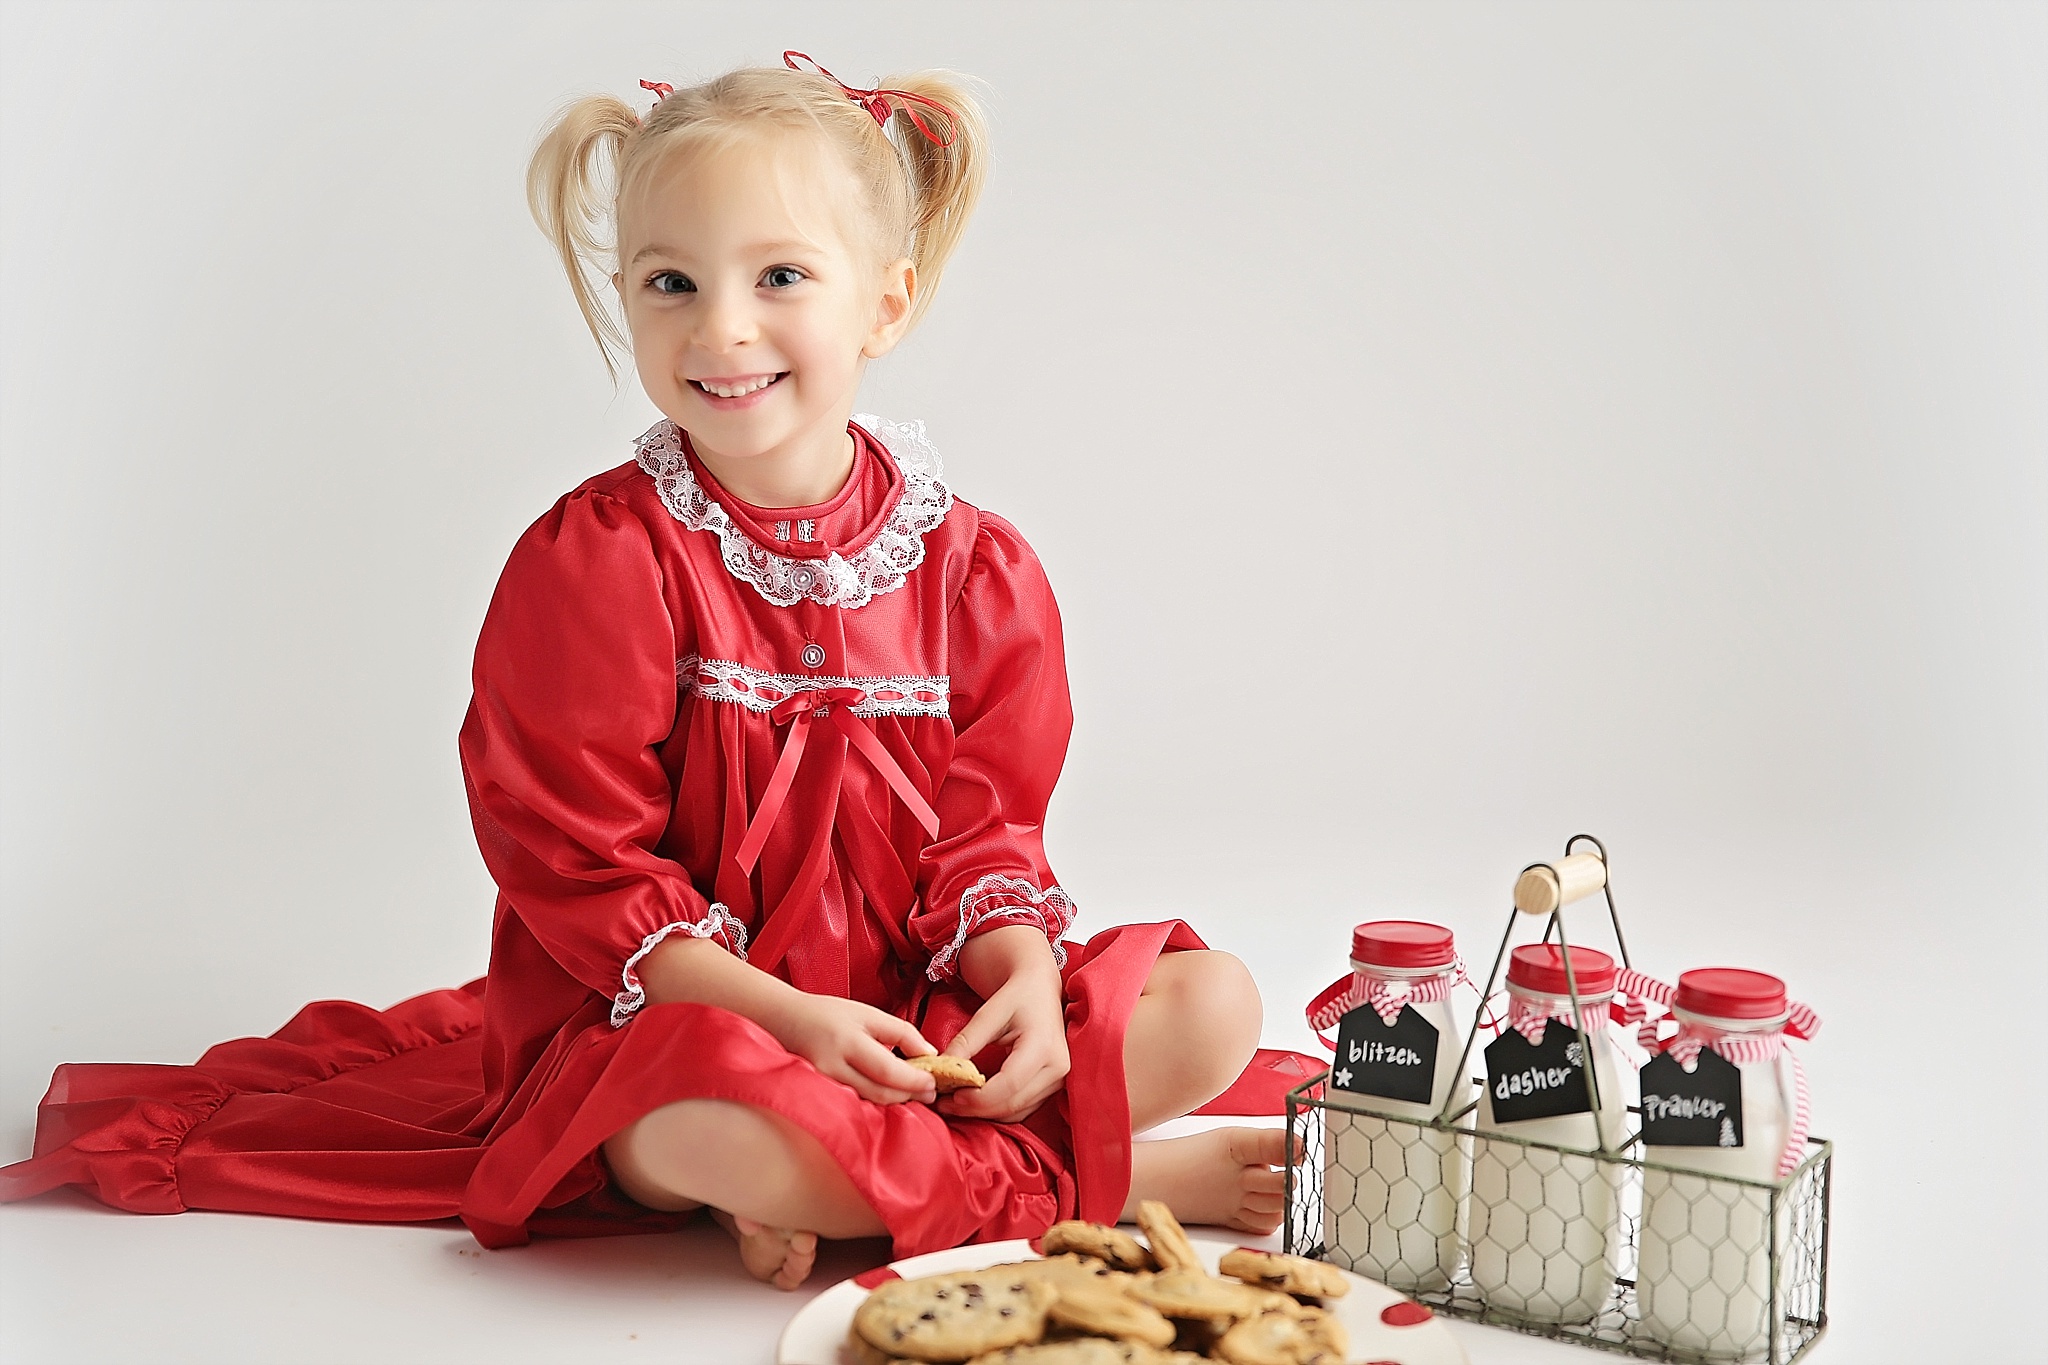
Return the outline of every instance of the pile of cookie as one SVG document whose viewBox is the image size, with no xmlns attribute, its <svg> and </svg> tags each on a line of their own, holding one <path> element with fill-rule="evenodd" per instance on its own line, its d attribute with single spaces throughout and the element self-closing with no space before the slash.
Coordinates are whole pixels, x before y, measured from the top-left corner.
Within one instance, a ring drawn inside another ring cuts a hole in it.
<svg viewBox="0 0 2048 1365">
<path fill-rule="evenodd" d="M 967 1362 L 971 1365 L 1189 1365 L 1216 1359 L 1236 1365 L 1341 1365 L 1349 1343 L 1343 1325 L 1319 1301 L 1343 1295 L 1348 1287 L 1342 1272 L 1318 1260 L 1241 1249 L 1230 1252 L 1219 1263 L 1225 1279 L 1208 1273 L 1180 1224 L 1162 1203 L 1143 1202 L 1137 1220 L 1149 1246 L 1116 1227 L 1080 1222 L 1057 1223 L 1042 1237 L 1043 1259 L 885 1283 L 874 1290 L 855 1313 L 849 1340 L 850 1359 L 858 1365 L 904 1365 L 908 1362 Z"/>
</svg>

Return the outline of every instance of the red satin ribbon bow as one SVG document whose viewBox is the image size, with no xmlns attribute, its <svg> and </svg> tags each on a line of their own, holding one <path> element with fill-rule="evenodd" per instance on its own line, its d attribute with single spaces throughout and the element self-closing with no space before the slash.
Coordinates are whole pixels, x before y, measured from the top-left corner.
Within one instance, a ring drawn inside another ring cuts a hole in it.
<svg viewBox="0 0 2048 1365">
<path fill-rule="evenodd" d="M 832 81 L 851 99 L 869 113 L 881 127 L 896 108 L 901 108 L 920 133 L 937 146 L 951 146 L 956 135 L 953 130 L 954 112 L 943 104 L 912 92 L 890 89 L 863 89 L 848 86 L 806 53 L 786 50 L 782 55 L 787 68 L 798 71 L 807 70 L 799 62 L 808 63 L 808 70 Z M 927 124 L 918 109 L 920 105 L 944 116 L 946 131 L 943 138 Z"/>
<path fill-rule="evenodd" d="M 642 89 L 655 93 L 657 97 L 655 105 L 650 108 L 658 108 L 660 102 L 672 95 L 674 87 L 668 83 L 656 82 L 650 82 L 643 79 L 638 83 Z"/>
<path fill-rule="evenodd" d="M 790 724 L 790 732 L 760 804 L 734 857 L 743 873 L 751 873 L 793 783 L 814 721 L 827 718 L 881 775 L 933 839 L 940 833 L 938 816 L 870 728 L 853 715 L 851 708 L 867 700 L 866 692 L 853 686 L 799 691 L 779 702 L 769 714 L 776 724 Z"/>
</svg>

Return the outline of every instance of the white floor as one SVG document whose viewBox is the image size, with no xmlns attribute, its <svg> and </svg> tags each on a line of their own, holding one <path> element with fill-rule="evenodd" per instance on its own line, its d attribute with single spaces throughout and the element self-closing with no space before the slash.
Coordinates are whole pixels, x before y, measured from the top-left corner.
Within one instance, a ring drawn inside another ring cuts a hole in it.
<svg viewBox="0 0 2048 1365">
<path fill-rule="evenodd" d="M 155 1365 L 294 1365 L 582 1364 L 772 1365 L 783 1324 L 818 1292 L 889 1259 L 885 1239 L 828 1244 L 811 1282 L 797 1293 L 782 1293 L 746 1277 L 724 1232 L 707 1223 L 670 1235 L 543 1241 L 503 1252 L 483 1252 L 460 1224 L 372 1226 L 211 1213 L 148 1218 L 116 1213 L 69 1190 L 0 1209 L 0 1360 L 10 1365 L 96 1365 L 148 1360 Z M 1475 1365 L 1586 1365 L 1584 1352 L 1499 1330 L 1452 1322 Z M 1212 1121 L 1182 1120 L 1147 1135 L 1164 1137 L 1209 1126 Z M 1245 1244 L 1279 1247 L 1278 1235 Z"/>
<path fill-rule="evenodd" d="M 0 1209 L 0 1365 L 242 1365 L 581 1364 L 771 1365 L 782 1325 L 818 1291 L 889 1258 L 885 1240 L 829 1245 L 809 1286 L 787 1295 L 746 1278 L 723 1232 L 707 1224 L 669 1235 L 546 1241 L 502 1252 L 483 1252 L 460 1225 L 371 1226 L 209 1213 L 144 1218 L 112 1212 L 78 1193 L 63 1191 Z M 1961 1232 L 1943 1193 L 1917 1179 L 1888 1180 L 1896 1156 L 1910 1170 L 1923 1142 L 1902 1131 L 1894 1154 L 1880 1141 L 1841 1158 L 1833 1216 L 1852 1233 L 1837 1239 L 1830 1283 L 1831 1330 L 1806 1359 L 1820 1365 L 1998 1365 L 2033 1358 L 2023 1312 L 1957 1297 L 1962 1279 L 1940 1284 L 1896 1258 L 1895 1250 Z M 2021 1283 L 2043 1269 L 2022 1200 L 1978 1207 L 1976 1275 Z M 1500 1329 L 1449 1322 L 1474 1365 L 1586 1365 L 1610 1357 Z M 2018 1148 L 1998 1148 L 1977 1177 L 1988 1190 L 2016 1177 L 2024 1160 Z M 1147 1136 L 1169 1136 L 1214 1122 L 1184 1119 Z"/>
<path fill-rule="evenodd" d="M 721 1230 L 703 1225 L 672 1235 L 541 1242 L 516 1250 L 484 1253 L 459 1225 L 376 1227 L 218 1214 L 147 1218 L 116 1214 L 68 1191 L 0 1210 L 0 1359 L 21 1365 L 182 1364 L 424 1365 L 629 1363 L 770 1365 L 782 1326 L 815 1292 L 888 1258 L 884 1241 L 832 1244 L 807 1289 L 787 1295 L 747 1279 Z M 1587 1365 L 1585 1352 L 1492 1329 L 1452 1323 L 1476 1365 Z"/>
</svg>

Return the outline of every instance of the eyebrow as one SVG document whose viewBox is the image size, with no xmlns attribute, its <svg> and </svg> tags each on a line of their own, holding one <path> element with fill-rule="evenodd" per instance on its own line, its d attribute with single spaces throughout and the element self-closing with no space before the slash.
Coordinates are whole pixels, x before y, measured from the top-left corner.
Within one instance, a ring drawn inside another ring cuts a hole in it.
<svg viewBox="0 0 2048 1365">
<path fill-rule="evenodd" d="M 789 239 L 748 244 L 741 249 L 745 254 L 760 255 L 799 251 L 821 251 L 815 243 L 803 240 Z M 631 263 L 636 265 L 642 260 L 653 255 L 681 255 L 676 249 L 662 244 L 652 244 L 641 249 L 632 259 Z"/>
</svg>

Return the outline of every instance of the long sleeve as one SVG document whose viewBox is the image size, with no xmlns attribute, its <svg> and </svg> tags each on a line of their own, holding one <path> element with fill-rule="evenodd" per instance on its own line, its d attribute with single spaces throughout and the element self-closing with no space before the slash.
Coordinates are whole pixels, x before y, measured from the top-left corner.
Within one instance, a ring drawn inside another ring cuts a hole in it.
<svg viewBox="0 0 2048 1365">
<path fill-rule="evenodd" d="M 1044 929 L 1059 955 L 1059 938 L 1072 922 L 1076 907 L 1054 881 L 1044 854 L 1042 829 L 1048 803 L 1065 758 L 1072 718 L 1058 610 L 1042 567 L 1031 549 L 1009 523 L 983 512 L 968 576 L 947 618 L 951 703 L 956 735 L 953 755 L 934 802 L 940 821 L 939 837 L 924 849 L 918 868 L 919 908 L 911 922 L 912 933 L 931 956 L 929 975 L 936 981 L 956 976 L 958 952 L 970 937 L 1003 924 L 1032 923 Z"/>
<path fill-rule="evenodd" d="M 567 496 L 523 535 L 508 561 L 483 625 L 475 657 L 473 700 L 460 734 L 460 750 L 475 828 L 486 864 L 514 914 L 568 974 L 613 1002 L 613 1024 L 625 1023 L 644 1001 L 635 968 L 642 956 L 671 932 L 713 938 L 744 956 L 744 930 L 722 907 L 706 902 L 679 865 L 654 851 L 672 814 L 673 792 L 658 749 L 675 726 L 677 707 L 675 628 L 663 598 L 660 572 L 646 529 L 622 502 L 586 488 Z"/>
</svg>

